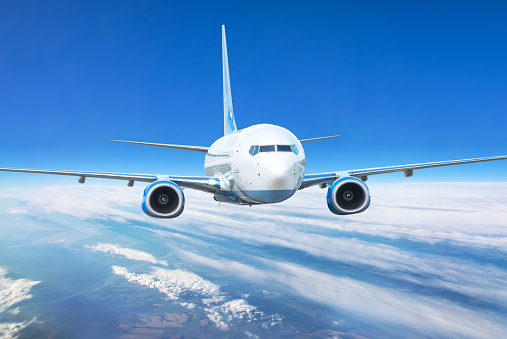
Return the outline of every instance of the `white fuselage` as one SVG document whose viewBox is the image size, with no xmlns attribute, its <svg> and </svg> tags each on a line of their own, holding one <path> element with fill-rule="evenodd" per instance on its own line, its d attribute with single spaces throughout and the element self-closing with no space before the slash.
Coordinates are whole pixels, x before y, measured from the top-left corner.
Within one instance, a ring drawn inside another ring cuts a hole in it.
<svg viewBox="0 0 507 339">
<path fill-rule="evenodd" d="M 286 129 L 275 125 L 262 124 L 252 126 L 220 138 L 210 146 L 205 159 L 205 167 L 206 175 L 220 178 L 220 190 L 214 195 L 217 201 L 241 204 L 275 203 L 288 199 L 297 191 L 302 182 L 305 169 L 305 157 L 303 148 L 297 137 Z"/>
</svg>

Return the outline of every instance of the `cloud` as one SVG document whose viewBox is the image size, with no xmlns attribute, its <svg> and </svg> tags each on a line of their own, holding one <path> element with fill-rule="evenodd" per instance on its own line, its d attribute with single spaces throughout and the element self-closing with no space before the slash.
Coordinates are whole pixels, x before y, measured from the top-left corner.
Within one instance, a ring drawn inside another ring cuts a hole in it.
<svg viewBox="0 0 507 339">
<path fill-rule="evenodd" d="M 124 222 L 151 232 L 186 262 L 195 262 L 269 286 L 282 287 L 303 298 L 328 305 L 331 299 L 326 300 L 324 290 L 319 285 L 326 286 L 338 300 L 345 300 L 344 296 L 357 290 L 359 303 L 366 308 L 370 299 L 372 311 L 377 307 L 387 320 L 369 315 L 366 311 L 354 309 L 347 303 L 337 307 L 368 319 L 376 319 L 381 323 L 408 327 L 420 333 L 426 333 L 418 321 L 438 322 L 427 318 L 435 315 L 444 319 L 441 325 L 435 325 L 435 336 L 460 336 L 467 331 L 478 334 L 474 322 L 485 327 L 484 333 L 495 334 L 506 318 L 502 313 L 507 302 L 507 273 L 503 264 L 507 250 L 507 183 L 417 183 L 379 184 L 371 183 L 370 187 L 372 206 L 364 213 L 348 216 L 337 216 L 328 211 L 325 200 L 325 190 L 310 188 L 299 192 L 292 198 L 279 204 L 248 207 L 223 204 L 219 205 L 207 194 L 186 189 L 186 211 L 177 219 L 163 220 L 146 217 L 140 210 L 141 188 L 82 186 L 58 187 L 21 191 L 0 189 L 0 197 L 25 205 L 30 214 L 57 213 L 92 221 L 98 220 Z M 201 295 L 201 302 L 193 306 L 207 311 L 217 325 L 228 321 L 227 313 L 216 307 L 231 301 L 228 297 L 214 304 L 205 304 L 211 297 Z M 150 272 L 150 288 L 164 285 L 165 280 Z M 127 271 L 135 283 L 142 284 L 142 275 Z M 332 277 L 348 289 L 338 289 L 332 283 Z M 419 317 L 408 307 L 412 304 L 424 315 Z M 448 311 L 463 316 L 444 315 Z M 388 315 L 399 315 L 399 321 Z M 396 285 L 400 290 L 386 288 Z"/>
<path fill-rule="evenodd" d="M 6 278 L 7 271 L 3 268 L 0 267 L 0 314 L 7 311 L 14 316 L 18 315 L 20 311 L 19 307 L 9 310 L 13 306 L 25 300 L 32 298 L 30 291 L 32 287 L 40 283 L 39 281 L 32 281 L 25 279 L 14 279 Z M 17 322 L 7 323 L 9 322 L 0 323 L 0 338 L 12 338 L 17 337 L 17 334 L 23 329 L 32 323 L 35 319 L 23 322 Z"/>
<path fill-rule="evenodd" d="M 28 214 L 29 212 L 24 209 L 14 208 L 9 208 L 5 210 L 5 213 L 10 214 Z"/>
<path fill-rule="evenodd" d="M 35 321 L 35 317 L 32 320 L 24 322 L 19 323 L 0 323 L 0 338 L 8 339 L 13 338 L 18 338 L 18 336 L 19 332 Z"/>
<path fill-rule="evenodd" d="M 396 326 L 409 329 L 406 335 L 421 333 L 431 336 L 444 337 L 466 337 L 483 338 L 498 337 L 507 330 L 498 316 L 468 309 L 438 298 L 403 292 L 396 289 L 379 287 L 373 284 L 359 281 L 349 278 L 324 273 L 297 265 L 264 259 L 257 259 L 267 265 L 263 270 L 239 263 L 228 261 L 215 260 L 188 253 L 182 252 L 186 257 L 205 265 L 244 277 L 248 280 L 269 285 L 285 286 L 290 292 L 299 296 L 328 306 L 334 309 L 356 315 L 370 322 L 389 327 Z"/>
<path fill-rule="evenodd" d="M 134 260 L 148 262 L 154 264 L 159 264 L 164 266 L 168 266 L 167 261 L 162 261 L 157 259 L 157 258 L 150 254 L 142 251 L 126 248 L 121 247 L 118 245 L 103 243 L 99 243 L 100 244 L 90 246 L 88 245 L 83 246 L 92 250 L 93 251 L 97 251 L 106 253 L 115 254 L 121 255 L 129 259 Z"/>
<path fill-rule="evenodd" d="M 335 216 L 328 211 L 325 200 L 325 191 L 318 188 L 311 188 L 300 191 L 292 198 L 280 204 L 248 207 L 223 204 L 219 209 L 209 194 L 185 189 L 186 208 L 182 216 L 170 222 L 145 216 L 140 209 L 142 187 L 88 186 L 59 186 L 30 189 L 0 189 L 0 197 L 26 204 L 28 209 L 13 209 L 19 211 L 26 210 L 35 215 L 43 213 L 62 213 L 84 220 L 110 220 L 120 222 L 141 222 L 162 227 L 170 226 L 182 230 L 187 223 L 202 224 L 203 220 L 218 224 L 243 228 L 253 222 L 262 227 L 275 222 L 288 228 L 295 226 L 329 229 L 394 239 L 408 239 L 413 241 L 433 243 L 448 242 L 464 246 L 477 246 L 507 251 L 507 236 L 506 183 L 404 183 L 382 184 L 369 184 L 372 200 L 371 207 L 363 213 L 349 216 Z"/>
<path fill-rule="evenodd" d="M 170 300 L 178 300 L 181 294 L 191 292 L 197 293 L 197 294 L 214 298 L 222 298 L 219 287 L 195 274 L 181 269 L 174 270 L 170 270 L 153 267 L 151 274 L 138 274 L 128 271 L 126 268 L 118 266 L 112 266 L 113 273 L 124 277 L 129 281 L 155 289 L 167 295 Z"/>
<path fill-rule="evenodd" d="M 244 299 L 236 299 L 217 305 L 210 305 L 211 307 L 205 309 L 208 313 L 208 318 L 217 325 L 220 329 L 225 329 L 228 327 L 227 324 L 235 320 L 239 321 L 242 320 L 252 321 L 253 320 L 257 320 L 264 317 L 263 313 L 257 310 L 257 308 L 253 306 L 248 304 Z M 278 321 L 282 321 L 279 318 Z"/>
<path fill-rule="evenodd" d="M 32 287 L 40 283 L 40 281 L 32 281 L 25 279 L 21 279 L 13 280 L 4 276 L 8 273 L 5 269 L 0 267 L 0 313 L 2 313 L 12 306 L 25 300 L 32 298 L 32 295 L 29 293 Z"/>
<path fill-rule="evenodd" d="M 199 263 L 212 268 L 224 271 L 235 273 L 239 275 L 243 278 L 247 280 L 251 279 L 258 281 L 266 281 L 270 279 L 270 275 L 260 270 L 249 265 L 230 260 L 217 260 L 209 258 L 190 252 L 181 249 L 176 251 L 179 255 L 179 256 L 191 261 Z"/>
<path fill-rule="evenodd" d="M 171 270 L 153 267 L 151 274 L 136 274 L 123 267 L 117 266 L 112 266 L 113 273 L 117 275 L 122 276 L 132 283 L 136 283 L 150 288 L 155 289 L 164 294 L 171 300 L 178 300 L 180 296 L 192 294 L 192 296 L 200 298 L 202 303 L 199 307 L 205 311 L 209 319 L 220 329 L 227 329 L 230 322 L 234 321 L 249 320 L 264 320 L 269 319 L 270 322 L 277 323 L 282 320 L 277 316 L 267 316 L 255 307 L 249 304 L 243 299 L 235 299 L 231 300 L 226 294 L 221 291 L 218 285 L 214 284 L 191 272 L 179 269 Z M 190 309 L 196 308 L 196 303 L 181 303 L 181 305 L 186 306 Z"/>
<path fill-rule="evenodd" d="M 449 242 L 464 246 L 478 246 L 486 248 L 494 248 L 505 251 L 507 240 L 507 211 L 504 207 L 507 200 L 507 183 L 405 183 L 401 184 L 370 184 L 372 200 L 371 208 L 365 212 L 348 218 L 343 222 L 336 222 L 332 223 L 329 217 L 318 216 L 313 208 L 304 218 L 315 216 L 315 221 L 306 221 L 316 226 L 345 231 L 350 231 L 394 239 L 407 239 L 415 241 L 432 243 Z M 297 219 L 286 220 L 291 223 L 301 221 Z"/>
<path fill-rule="evenodd" d="M 338 237 L 301 231 L 282 226 L 266 225 L 262 227 L 254 223 L 248 224 L 248 232 L 244 232 L 246 226 L 237 224 L 233 227 L 207 224 L 207 231 L 223 237 L 234 238 L 253 245 L 267 245 L 293 249 L 315 256 L 331 260 L 342 264 L 353 265 L 362 269 L 374 269 L 378 274 L 385 275 L 391 278 L 394 271 L 396 279 L 418 284 L 423 287 L 444 288 L 490 302 L 507 303 L 507 290 L 503 287 L 507 278 L 507 272 L 492 265 L 479 265 L 462 259 L 444 258 L 439 256 L 402 250 L 393 246 L 352 238 Z M 200 257 L 197 261 L 217 269 L 222 269 L 222 263 L 217 263 L 208 258 Z M 183 251 L 178 251 L 186 257 L 192 259 L 199 257 L 197 254 Z M 226 267 L 235 267 L 240 264 L 226 262 Z"/>
<path fill-rule="evenodd" d="M 8 311 L 10 314 L 17 315 L 20 311 L 20 307 L 18 307 L 13 309 L 12 309 Z"/>
<path fill-rule="evenodd" d="M 497 317 L 468 309 L 440 299 L 422 296 L 415 294 L 401 292 L 396 289 L 382 288 L 371 284 L 330 275 L 287 263 L 272 263 L 281 273 L 274 275 L 277 280 L 293 289 L 299 294 L 305 297 L 360 316 L 364 319 L 376 320 L 389 326 L 400 325 L 413 329 L 417 333 L 424 333 L 430 336 L 449 336 L 483 338 L 500 337 L 507 329 Z"/>
<path fill-rule="evenodd" d="M 23 188 L 15 189 L 4 189 L 0 190 L 0 197 L 8 199 L 13 202 L 23 203 L 28 206 L 26 209 L 33 215 L 52 213 L 59 213 L 69 215 L 82 220 L 92 219 L 97 220 L 110 220 L 120 222 L 126 222 L 129 220 L 139 220 L 141 216 L 135 208 L 139 208 L 142 195 L 142 188 L 138 187 L 130 188 L 126 187 L 104 186 L 76 186 L 51 186 L 34 189 Z"/>
</svg>

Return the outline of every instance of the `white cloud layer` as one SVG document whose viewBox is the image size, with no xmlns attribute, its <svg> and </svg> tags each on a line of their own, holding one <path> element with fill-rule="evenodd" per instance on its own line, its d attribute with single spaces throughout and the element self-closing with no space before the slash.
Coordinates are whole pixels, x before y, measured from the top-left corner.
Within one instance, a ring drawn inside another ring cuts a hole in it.
<svg viewBox="0 0 507 339">
<path fill-rule="evenodd" d="M 27 205 L 27 208 L 14 208 L 19 211 L 23 210 L 30 211 L 30 214 L 36 216 L 40 214 L 57 213 L 69 215 L 82 220 L 92 219 L 97 220 L 109 220 L 121 222 L 125 222 L 129 220 L 140 220 L 144 219 L 144 215 L 138 213 L 140 206 L 142 194 L 142 188 L 138 187 L 130 188 L 126 187 L 81 185 L 73 186 L 51 186 L 34 189 L 23 188 L 15 189 L 0 189 L 0 197 L 8 199 L 14 203 L 22 203 Z"/>
<path fill-rule="evenodd" d="M 211 195 L 190 190 L 185 190 L 187 204 L 183 215 L 169 224 L 177 228 L 190 222 L 202 224 L 202 221 L 242 228 L 255 222 L 260 227 L 276 222 L 290 228 L 294 226 L 317 227 L 384 237 L 433 243 L 450 242 L 465 246 L 477 246 L 507 251 L 507 210 L 504 206 L 507 202 L 507 183 L 416 183 L 369 184 L 373 204 L 364 213 L 348 216 L 337 216 L 329 213 L 325 200 L 325 191 L 318 188 L 305 189 L 283 203 L 249 208 L 224 204 L 219 208 L 217 203 L 213 201 Z M 34 216 L 41 212 L 66 214 L 80 219 L 109 220 L 121 222 L 144 222 L 160 226 L 168 226 L 168 221 L 147 217 L 140 210 L 142 187 L 86 186 L 46 186 L 38 189 L 0 189 L 0 197 L 27 204 L 30 208 L 10 208 L 11 212 L 30 211 Z"/>
<path fill-rule="evenodd" d="M 148 262 L 154 264 L 159 264 L 164 266 L 168 266 L 167 261 L 163 261 L 158 259 L 154 256 L 148 253 L 142 251 L 126 248 L 120 247 L 119 245 L 103 243 L 98 243 L 100 244 L 90 246 L 86 245 L 83 247 L 96 251 L 107 253 L 120 255 L 132 260 Z"/>
<path fill-rule="evenodd" d="M 372 200 L 371 207 L 363 213 L 349 216 L 337 216 L 328 211 L 325 200 L 325 190 L 310 188 L 299 192 L 292 198 L 280 204 L 249 207 L 221 204 L 219 208 L 210 195 L 186 189 L 186 206 L 183 214 L 175 219 L 163 220 L 146 217 L 140 210 L 142 188 L 82 186 L 50 187 L 33 190 L 0 190 L 0 197 L 14 203 L 6 209 L 29 211 L 31 215 L 56 213 L 85 220 L 125 222 L 134 226 L 139 223 L 173 248 L 178 256 L 188 262 L 195 262 L 269 286 L 282 286 L 296 295 L 358 316 L 401 328 L 408 328 L 417 333 L 428 333 L 423 323 L 432 324 L 433 336 L 454 337 L 493 337 L 505 330 L 506 316 L 501 313 L 507 303 L 507 269 L 495 262 L 504 262 L 507 251 L 507 183 L 405 183 L 396 184 L 369 184 Z M 149 286 L 177 299 L 181 293 L 199 293 L 203 304 L 193 306 L 204 309 L 218 326 L 229 321 L 228 312 L 219 307 L 232 301 L 220 294 L 205 295 L 197 281 L 196 289 L 173 282 L 179 273 L 181 281 L 192 281 L 191 275 L 169 270 L 164 273 L 155 269 L 148 275 L 137 274 L 116 266 L 116 273 L 138 284 Z M 355 279 L 332 272 L 323 273 L 314 268 L 297 261 L 301 256 L 349 267 L 352 272 L 366 272 L 392 282 L 397 286 L 409 286 L 410 291 L 391 289 L 372 283 L 364 277 Z M 289 249 L 293 255 L 269 260 L 258 258 L 265 248 Z M 98 244 L 96 250 L 127 256 L 118 245 Z M 238 302 L 229 304 L 227 310 L 237 306 L 247 318 L 248 308 Z M 448 292 L 459 296 L 450 300 L 441 299 Z M 143 261 L 161 265 L 154 256 Z M 140 255 L 131 254 L 131 259 L 139 260 Z M 212 303 L 214 297 L 225 298 Z"/>
<path fill-rule="evenodd" d="M 188 212 L 193 214 L 188 217 L 198 221 L 205 220 L 228 229 L 247 229 L 252 232 L 260 230 L 263 235 L 271 236 L 272 232 L 266 231 L 276 225 L 275 230 L 290 230 L 299 229 L 305 232 L 312 229 L 325 229 L 369 235 L 392 239 L 406 239 L 419 242 L 436 243 L 451 243 L 464 246 L 473 246 L 507 251 L 507 183 L 441 183 L 405 184 L 370 184 L 372 202 L 370 208 L 363 213 L 347 216 L 337 216 L 329 212 L 325 200 L 326 191 L 318 188 L 305 189 L 283 203 L 249 208 L 238 206 L 218 209 L 210 204 L 201 203 L 201 208 Z"/>
<path fill-rule="evenodd" d="M 456 305 L 452 302 L 388 288 L 384 288 L 349 278 L 327 274 L 292 264 L 263 259 L 258 259 L 266 264 L 268 268 L 260 269 L 247 265 L 231 261 L 215 260 L 193 254 L 182 250 L 181 254 L 194 261 L 220 270 L 235 274 L 251 281 L 271 284 L 275 282 L 288 288 L 292 293 L 339 310 L 358 316 L 371 322 L 375 322 L 389 326 L 403 324 L 412 334 L 423 333 L 429 336 L 444 337 L 485 338 L 498 337 L 507 332 L 507 327 L 501 324 L 501 320 L 498 316 L 485 314 Z"/>
</svg>

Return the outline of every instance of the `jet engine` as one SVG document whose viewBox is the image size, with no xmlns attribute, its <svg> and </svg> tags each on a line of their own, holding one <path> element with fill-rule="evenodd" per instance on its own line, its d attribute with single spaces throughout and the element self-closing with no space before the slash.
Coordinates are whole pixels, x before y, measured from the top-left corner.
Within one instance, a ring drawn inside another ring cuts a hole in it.
<svg viewBox="0 0 507 339">
<path fill-rule="evenodd" d="M 368 208 L 370 203 L 370 197 L 368 188 L 364 182 L 354 177 L 344 177 L 333 182 L 328 189 L 327 196 L 327 201 L 328 207 L 333 214 L 344 215 L 358 213 L 362 212 Z"/>
<path fill-rule="evenodd" d="M 179 216 L 182 212 L 184 208 L 184 195 L 180 187 L 176 184 L 170 181 L 156 181 L 147 187 L 144 192 L 142 206 L 143 210 L 148 216 L 160 218 L 173 218 Z"/>
</svg>

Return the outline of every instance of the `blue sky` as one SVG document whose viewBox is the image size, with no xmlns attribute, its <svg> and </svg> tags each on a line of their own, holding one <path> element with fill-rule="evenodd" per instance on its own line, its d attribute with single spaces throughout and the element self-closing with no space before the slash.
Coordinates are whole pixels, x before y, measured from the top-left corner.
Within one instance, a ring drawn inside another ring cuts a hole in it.
<svg viewBox="0 0 507 339">
<path fill-rule="evenodd" d="M 120 139 L 208 146 L 222 134 L 221 24 L 226 24 L 233 100 L 237 124 L 240 129 L 259 122 L 283 125 L 301 138 L 340 134 L 338 139 L 306 144 L 307 173 L 507 154 L 507 65 L 507 6 L 504 2 L 430 1 L 417 3 L 364 1 L 270 2 L 195 1 L 191 3 L 171 1 L 9 1 L 0 1 L 0 166 L 156 174 L 203 175 L 203 154 L 113 143 L 109 139 Z M 414 172 L 413 181 L 505 181 L 507 161 Z M 74 183 L 75 179 L 21 174 L 0 174 L 0 185 Z M 370 179 L 378 182 L 407 180 L 400 173 Z"/>
</svg>

